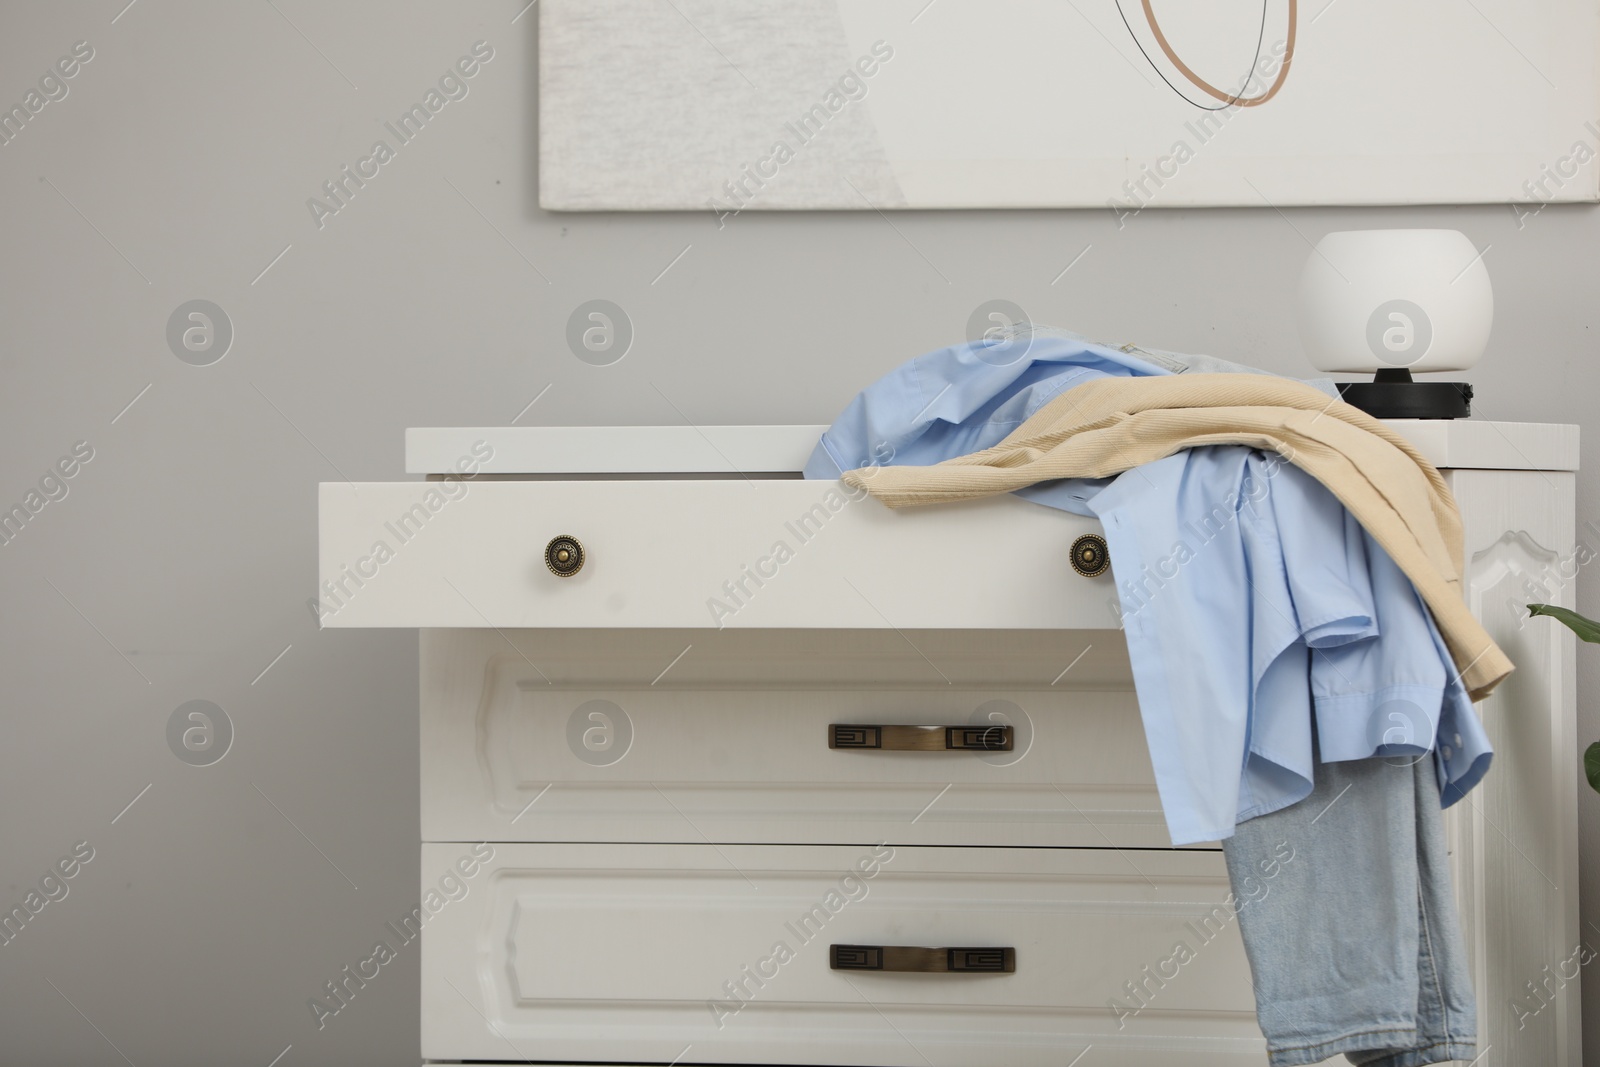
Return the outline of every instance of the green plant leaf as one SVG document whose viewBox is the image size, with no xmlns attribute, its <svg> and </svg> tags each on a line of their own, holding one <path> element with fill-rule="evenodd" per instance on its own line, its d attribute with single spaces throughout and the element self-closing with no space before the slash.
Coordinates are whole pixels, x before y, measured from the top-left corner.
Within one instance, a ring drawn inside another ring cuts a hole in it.
<svg viewBox="0 0 1600 1067">
<path fill-rule="evenodd" d="M 1587 779 L 1592 789 L 1600 793 L 1600 740 L 1589 745 L 1584 754 L 1584 767 Z"/>
<path fill-rule="evenodd" d="M 1570 628 L 1582 640 L 1593 643 L 1600 643 L 1600 623 L 1567 609 L 1547 604 L 1527 604 L 1531 616 L 1545 615 L 1556 619 Z"/>
</svg>

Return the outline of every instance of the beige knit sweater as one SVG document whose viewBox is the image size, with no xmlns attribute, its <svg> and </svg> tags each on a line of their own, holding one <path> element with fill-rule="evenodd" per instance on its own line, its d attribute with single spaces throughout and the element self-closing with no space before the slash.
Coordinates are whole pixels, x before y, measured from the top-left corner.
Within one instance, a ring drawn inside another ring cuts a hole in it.
<svg viewBox="0 0 1600 1067">
<path fill-rule="evenodd" d="M 1440 473 L 1409 442 L 1364 412 L 1300 382 L 1262 376 L 1220 373 L 1145 377 L 1106 377 L 1078 385 L 1051 401 L 996 446 L 929 466 L 864 467 L 844 473 L 843 479 L 892 507 L 922 505 L 1003 493 L 1053 478 L 1109 476 L 1200 444 L 1239 444 L 1275 451 L 1322 482 L 1389 553 L 1428 605 L 1471 697 L 1482 700 L 1514 667 L 1468 610 L 1461 596 L 1462 532 L 1458 508 Z"/>
</svg>

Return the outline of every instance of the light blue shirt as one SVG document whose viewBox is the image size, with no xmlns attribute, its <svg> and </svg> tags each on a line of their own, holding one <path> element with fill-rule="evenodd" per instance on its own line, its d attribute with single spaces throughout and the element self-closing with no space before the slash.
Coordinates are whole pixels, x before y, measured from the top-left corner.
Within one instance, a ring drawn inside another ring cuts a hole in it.
<svg viewBox="0 0 1600 1067">
<path fill-rule="evenodd" d="M 1493 752 L 1436 627 L 1407 577 L 1325 486 L 1276 455 L 1239 445 L 1199 446 L 1107 479 L 1060 479 L 1017 491 L 1035 502 L 1101 519 L 1108 545 L 1140 708 L 1165 817 L 1174 845 L 1231 837 L 1236 822 L 1286 807 L 1311 793 L 1313 763 L 1380 756 L 1413 762 L 1432 752 L 1444 806 L 1454 803 L 1485 774 Z M 999 344 L 966 343 L 916 357 L 863 391 L 823 436 L 804 472 L 808 478 L 836 478 L 845 470 L 873 464 L 930 464 L 992 446 L 1061 392 L 1096 377 L 1227 371 L 1266 373 L 1212 358 L 1093 343 L 1063 331 L 1024 325 Z M 1308 383 L 1332 392 L 1331 382 Z"/>
</svg>

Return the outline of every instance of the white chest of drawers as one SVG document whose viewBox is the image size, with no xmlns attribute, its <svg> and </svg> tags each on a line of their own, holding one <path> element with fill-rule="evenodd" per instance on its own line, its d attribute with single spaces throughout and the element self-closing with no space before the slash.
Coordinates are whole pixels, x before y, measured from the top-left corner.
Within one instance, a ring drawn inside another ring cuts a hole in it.
<svg viewBox="0 0 1600 1067">
<path fill-rule="evenodd" d="M 1168 848 L 1108 575 L 1083 579 L 1068 564 L 1068 545 L 1096 524 L 1008 497 L 898 513 L 795 475 L 822 427 L 413 429 L 407 467 L 429 481 L 321 486 L 319 611 L 324 626 L 409 626 L 421 630 L 422 1054 L 426 1062 L 990 1065 L 1264 1064 L 1243 947 L 1225 908 L 1228 879 L 1217 847 Z M 1523 620 L 1524 602 L 1572 603 L 1574 427 L 1478 423 L 1397 423 L 1447 475 L 1464 513 L 1470 603 L 1519 669 L 1480 710 L 1497 750 L 1489 779 L 1446 817 L 1479 1005 L 1481 1045 L 1507 1064 L 1578 1062 L 1578 986 L 1559 972 L 1578 942 L 1573 645 L 1552 620 Z M 582 545 L 582 567 L 565 577 L 545 561 L 546 545 L 564 534 Z"/>
</svg>

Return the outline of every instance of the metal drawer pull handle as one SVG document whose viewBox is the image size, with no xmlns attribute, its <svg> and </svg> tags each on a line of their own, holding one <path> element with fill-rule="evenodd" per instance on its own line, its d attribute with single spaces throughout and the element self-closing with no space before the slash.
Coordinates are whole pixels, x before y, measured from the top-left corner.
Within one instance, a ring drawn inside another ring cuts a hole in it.
<svg viewBox="0 0 1600 1067">
<path fill-rule="evenodd" d="M 1077 573 L 1085 577 L 1097 577 L 1109 568 L 1109 553 L 1107 543 L 1102 536 L 1093 534 L 1079 536 L 1072 544 L 1070 560 L 1072 566 Z"/>
<path fill-rule="evenodd" d="M 933 948 L 906 946 L 877 946 L 832 944 L 830 948 L 830 969 L 936 973 L 1013 973 L 1015 969 L 1015 949 L 1011 947 Z"/>
<path fill-rule="evenodd" d="M 948 726 L 829 724 L 829 747 L 835 749 L 863 749 L 925 751 L 966 750 L 989 751 L 1012 751 L 1014 743 L 1014 727 L 997 724 Z"/>
<path fill-rule="evenodd" d="M 544 554 L 545 563 L 551 572 L 559 577 L 569 577 L 575 574 L 582 568 L 585 561 L 585 553 L 581 544 L 576 538 L 569 535 L 559 535 L 548 542 Z"/>
</svg>

